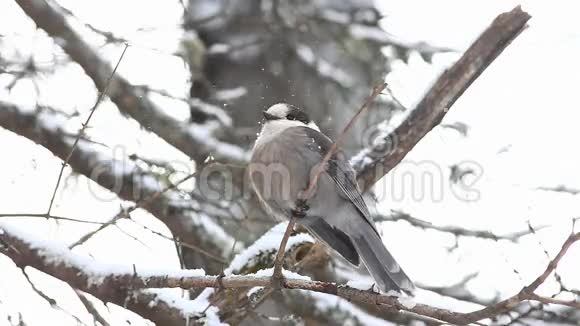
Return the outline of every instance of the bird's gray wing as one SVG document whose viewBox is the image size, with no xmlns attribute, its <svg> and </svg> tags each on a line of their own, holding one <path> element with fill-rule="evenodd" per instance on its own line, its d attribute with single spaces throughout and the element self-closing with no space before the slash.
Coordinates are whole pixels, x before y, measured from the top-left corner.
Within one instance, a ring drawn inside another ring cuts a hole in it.
<svg viewBox="0 0 580 326">
<path fill-rule="evenodd" d="M 320 178 L 318 185 L 329 191 L 329 187 L 337 190 L 338 194 L 346 199 L 341 203 L 337 204 L 336 210 L 320 218 L 315 216 L 313 220 L 318 219 L 325 223 L 317 223 L 313 229 L 314 233 L 349 260 L 345 254 L 356 254 L 357 260 L 361 260 L 382 291 L 396 290 L 403 290 L 409 292 L 413 291 L 414 285 L 384 245 L 371 217 L 362 195 L 358 188 L 354 172 L 342 152 L 338 151 L 331 157 L 325 170 L 325 176 Z M 310 150 L 318 152 L 317 156 L 321 161 L 331 147 L 333 142 L 321 133 L 309 128 L 301 127 L 304 135 L 312 141 L 306 141 Z M 297 143 L 301 144 L 305 143 L 297 139 Z"/>
<path fill-rule="evenodd" d="M 342 195 L 349 199 L 360 213 L 376 232 L 376 229 L 370 213 L 356 182 L 355 172 L 350 165 L 342 151 L 337 151 L 328 162 L 328 166 L 326 170 L 327 175 L 335 182 Z M 310 128 L 302 127 L 307 137 L 311 138 L 313 141 L 309 143 L 311 150 L 318 151 L 322 159 L 330 149 L 333 143 L 327 136 Z"/>
<path fill-rule="evenodd" d="M 328 224 L 323 218 L 315 217 L 304 222 L 303 224 L 307 229 L 324 243 L 339 253 L 348 261 L 355 266 L 359 266 L 359 256 L 353 243 L 349 236 L 337 228 Z"/>
</svg>

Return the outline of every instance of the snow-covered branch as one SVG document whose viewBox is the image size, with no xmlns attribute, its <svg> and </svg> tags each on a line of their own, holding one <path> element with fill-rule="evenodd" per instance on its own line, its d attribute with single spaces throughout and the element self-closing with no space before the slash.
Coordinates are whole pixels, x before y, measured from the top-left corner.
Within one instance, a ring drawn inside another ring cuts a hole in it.
<svg viewBox="0 0 580 326">
<path fill-rule="evenodd" d="M 0 224 L 0 252 L 8 257 L 20 268 L 30 266 L 65 282 L 75 289 L 91 294 L 104 302 L 111 302 L 124 307 L 140 315 L 153 321 L 159 325 L 183 325 L 184 317 L 181 310 L 165 302 L 160 302 L 155 294 L 135 291 L 128 285 L 113 279 L 121 274 L 127 276 L 136 271 L 142 275 L 146 273 L 130 265 L 123 266 L 117 265 L 97 264 L 87 257 L 74 254 L 62 243 L 41 240 L 10 225 Z M 204 271 L 194 270 L 192 271 L 177 271 L 182 275 L 202 275 Z M 169 271 L 158 271 L 154 274 L 162 275 Z"/>
<path fill-rule="evenodd" d="M 201 203 L 191 200 L 185 206 L 177 190 L 163 192 L 163 188 L 155 178 L 129 160 L 117 160 L 99 150 L 92 144 L 81 141 L 77 146 L 69 161 L 70 166 L 77 172 L 91 179 L 101 186 L 115 193 L 122 199 L 135 202 L 147 201 L 142 207 L 166 224 L 173 234 L 184 242 L 203 248 L 222 258 L 230 248 L 233 241 L 221 228 L 217 223 L 206 215 L 213 211 L 220 213 L 219 207 L 206 207 L 208 203 Z M 64 160 L 71 151 L 73 140 L 62 134 L 63 126 L 53 114 L 40 113 L 8 103 L 0 101 L 0 126 L 29 139 L 45 147 L 56 156 Z M 196 266 L 203 267 L 211 271 L 218 271 L 220 266 L 199 252 L 191 252 Z"/>
<path fill-rule="evenodd" d="M 190 289 L 194 288 L 245 289 L 260 287 L 266 288 L 272 286 L 271 270 L 264 270 L 256 274 L 240 275 L 214 276 L 205 275 L 204 270 L 139 270 L 136 266 L 110 265 L 100 264 L 86 257 L 72 253 L 64 246 L 57 243 L 36 239 L 17 229 L 8 225 L 0 224 L 0 241 L 3 245 L 2 252 L 9 257 L 20 267 L 31 266 L 53 276 L 66 281 L 74 287 L 92 294 L 104 300 L 113 300 L 117 302 L 127 299 L 127 289 L 132 291 L 148 288 L 177 288 Z M 517 294 L 494 305 L 469 313 L 460 313 L 413 302 L 406 299 L 328 282 L 313 281 L 308 278 L 293 273 L 287 274 L 282 283 L 283 289 L 304 290 L 333 295 L 354 302 L 373 304 L 389 309 L 408 312 L 458 325 L 466 325 L 497 316 L 514 308 L 524 301 L 533 300 L 553 304 L 563 304 L 577 308 L 580 303 L 571 301 L 551 300 L 538 296 L 535 291 L 557 267 L 560 261 L 572 245 L 580 239 L 580 233 L 573 233 L 567 239 L 556 256 L 541 275 Z M 268 245 L 271 241 L 264 240 L 263 245 Z M 239 262 L 247 261 L 244 257 Z"/>
<path fill-rule="evenodd" d="M 122 113 L 128 115 L 137 121 L 145 128 L 155 133 L 170 144 L 198 162 L 202 162 L 210 155 L 219 160 L 240 163 L 247 161 L 246 151 L 237 146 L 223 142 L 214 137 L 213 132 L 216 128 L 210 123 L 206 124 L 192 125 L 181 123 L 167 115 L 151 101 L 147 97 L 145 93 L 132 85 L 126 79 L 116 75 L 111 82 L 108 95 Z M 85 42 L 67 21 L 65 14 L 54 5 L 44 0 L 16 0 L 18 4 L 35 23 L 53 37 L 66 53 L 77 63 L 82 67 L 85 72 L 93 81 L 99 91 L 103 91 L 108 79 L 112 72 L 112 66 L 100 57 L 90 44 Z M 212 121 L 219 125 L 219 121 Z"/>
</svg>

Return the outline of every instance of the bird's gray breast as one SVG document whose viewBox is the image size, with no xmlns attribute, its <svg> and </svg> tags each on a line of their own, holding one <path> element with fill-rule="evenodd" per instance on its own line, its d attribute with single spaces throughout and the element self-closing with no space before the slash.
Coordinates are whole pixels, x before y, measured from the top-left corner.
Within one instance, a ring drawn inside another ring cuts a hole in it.
<svg viewBox="0 0 580 326">
<path fill-rule="evenodd" d="M 277 218 L 283 217 L 289 218 L 296 201 L 299 192 L 307 188 L 310 180 L 310 176 L 314 167 L 321 162 L 322 156 L 314 139 L 306 134 L 304 127 L 292 127 L 285 130 L 269 141 L 258 143 L 254 149 L 249 168 L 250 177 L 255 191 L 260 198 L 275 214 Z M 308 215 L 318 213 L 316 202 L 313 197 L 309 202 L 315 205 L 308 210 Z M 320 181 L 319 189 L 326 186 L 326 182 Z"/>
</svg>

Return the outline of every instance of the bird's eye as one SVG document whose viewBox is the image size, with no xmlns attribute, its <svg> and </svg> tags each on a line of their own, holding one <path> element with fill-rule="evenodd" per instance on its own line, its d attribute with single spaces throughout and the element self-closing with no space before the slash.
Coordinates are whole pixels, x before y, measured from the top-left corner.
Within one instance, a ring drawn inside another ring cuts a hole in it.
<svg viewBox="0 0 580 326">
<path fill-rule="evenodd" d="M 296 120 L 296 116 L 293 114 L 288 114 L 287 117 L 288 120 Z"/>
</svg>

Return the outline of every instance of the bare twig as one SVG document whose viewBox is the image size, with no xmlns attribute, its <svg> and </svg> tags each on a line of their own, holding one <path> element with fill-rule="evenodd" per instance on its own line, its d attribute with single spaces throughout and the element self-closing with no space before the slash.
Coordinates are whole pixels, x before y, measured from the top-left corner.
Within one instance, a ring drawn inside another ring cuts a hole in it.
<svg viewBox="0 0 580 326">
<path fill-rule="evenodd" d="M 374 216 L 375 222 L 392 221 L 394 222 L 399 221 L 406 221 L 411 225 L 418 228 L 439 231 L 439 232 L 450 233 L 456 236 L 471 237 L 494 240 L 505 240 L 515 242 L 520 238 L 533 232 L 528 230 L 499 235 L 485 230 L 473 230 L 455 226 L 440 226 L 412 216 L 404 212 L 393 210 L 391 215 L 378 215 Z M 545 226 L 537 228 L 542 230 Z"/>
<path fill-rule="evenodd" d="M 7 213 L 5 214 L 0 214 L 0 217 L 23 217 L 42 218 L 46 219 L 47 218 L 71 222 L 91 224 L 101 225 L 105 223 L 102 222 L 92 221 L 87 220 L 83 220 L 72 218 L 53 215 L 48 215 L 45 213 L 39 214 L 35 213 L 31 214 L 25 213 Z"/>
<path fill-rule="evenodd" d="M 176 183 L 172 184 L 165 188 L 152 194 L 152 195 L 139 201 L 134 205 L 126 210 L 123 210 L 112 218 L 107 222 L 102 224 L 99 228 L 86 234 L 69 246 L 70 250 L 71 249 L 84 243 L 87 241 L 99 232 L 109 226 L 115 223 L 120 219 L 125 218 L 130 218 L 130 213 L 134 211 L 139 208 L 145 208 L 152 202 L 156 200 L 161 196 L 171 190 L 176 189 L 179 185 L 195 176 L 195 173 L 192 173 L 183 178 Z"/>
<path fill-rule="evenodd" d="M 276 256 L 274 262 L 274 270 L 272 276 L 272 284 L 279 285 L 283 279 L 282 270 L 283 260 L 285 255 L 285 251 L 288 239 L 293 229 L 295 224 L 296 218 L 293 213 L 288 223 L 288 225 L 281 240 L 279 249 Z"/>
<path fill-rule="evenodd" d="M 478 273 L 473 273 L 466 276 L 461 280 L 449 286 L 433 286 L 425 284 L 417 283 L 416 284 L 419 288 L 436 293 L 442 296 L 447 297 L 453 298 L 461 301 L 473 303 L 478 305 L 485 306 L 491 305 L 498 302 L 500 299 L 498 294 L 493 298 L 489 299 L 485 299 L 477 296 L 473 294 L 466 288 L 466 284 L 473 279 L 478 276 Z"/>
<path fill-rule="evenodd" d="M 87 294 L 79 290 L 75 290 L 76 293 L 78 297 L 81 302 L 85 307 L 87 310 L 93 317 L 95 321 L 100 323 L 103 326 L 110 326 L 110 324 L 102 315 L 97 309 L 87 296 Z"/>
<path fill-rule="evenodd" d="M 401 123 L 386 139 L 395 139 L 395 146 L 385 154 L 381 144 L 376 148 L 366 148 L 356 157 L 370 158 L 357 160 L 353 165 L 358 174 L 358 179 L 362 189 L 367 190 L 378 180 L 396 166 L 417 143 L 434 127 L 439 123 L 454 103 L 472 83 L 519 34 L 525 28 L 530 16 L 518 6 L 509 12 L 499 15 L 454 65 L 445 71 L 433 85 L 416 107 L 412 110 L 406 120 Z"/>
<path fill-rule="evenodd" d="M 20 268 L 27 282 L 31 287 L 34 292 L 45 300 L 52 307 L 50 308 L 56 309 L 64 313 L 75 320 L 77 323 L 77 325 L 87 325 L 81 321 L 78 317 L 62 308 L 57 302 L 56 300 L 49 296 L 36 286 L 24 268 Z"/>
<path fill-rule="evenodd" d="M 51 212 L 58 188 L 61 181 L 64 170 L 73 154 L 74 151 L 80 139 L 84 135 L 85 129 L 86 129 L 91 118 L 107 92 L 110 84 L 125 54 L 128 47 L 126 44 L 113 70 L 109 76 L 102 91 L 100 92 L 98 97 L 94 105 L 91 109 L 87 118 L 83 124 L 77 135 L 71 148 L 70 152 L 62 164 L 55 187 L 53 191 L 48 209 L 46 214 L 48 218 Z"/>
<path fill-rule="evenodd" d="M 532 293 L 528 295 L 528 299 L 531 300 L 537 301 L 546 304 L 554 304 L 568 306 L 574 308 L 580 309 L 580 301 L 568 300 L 563 300 L 555 298 L 541 296 L 534 293 Z"/>
<path fill-rule="evenodd" d="M 199 253 L 208 258 L 218 263 L 223 264 L 227 262 L 224 259 L 205 250 L 200 247 L 187 242 L 185 242 L 179 239 L 179 246 L 182 248 L 187 248 L 194 251 Z M 169 241 L 175 242 L 175 237 L 167 236 L 158 231 L 154 230 L 147 226 L 137 222 L 133 219 L 129 219 L 136 225 L 137 225 L 153 234 Z"/>
<path fill-rule="evenodd" d="M 47 295 L 37 287 L 31 279 L 27 272 L 26 273 L 25 268 L 21 268 L 22 273 L 26 280 L 29 285 L 31 286 L 32 290 L 45 300 L 52 307 L 60 308 L 59 307 L 57 303 L 54 299 Z"/>
<path fill-rule="evenodd" d="M 566 193 L 574 195 L 580 193 L 580 189 L 577 189 L 563 185 L 559 185 L 557 186 L 548 187 L 546 186 L 537 187 L 536 189 L 538 190 L 555 192 Z"/>
<path fill-rule="evenodd" d="M 127 209 L 120 212 L 108 221 L 104 223 L 98 223 L 101 224 L 99 228 L 84 235 L 68 247 L 72 249 L 84 243 L 93 237 L 105 228 L 114 224 L 121 219 L 126 218 L 131 219 L 130 214 L 132 212 L 139 208 L 147 208 L 148 205 L 169 191 L 176 189 L 178 186 L 194 177 L 196 174 L 192 173 L 179 180 L 178 182 L 174 183 L 144 199 L 139 201 L 134 205 Z M 210 259 L 223 264 L 225 261 L 221 258 L 195 245 L 180 241 L 180 245 L 189 249 L 194 250 Z M 166 236 L 161 233 L 151 229 L 146 226 L 133 221 L 138 225 L 156 235 L 164 238 L 170 241 L 174 241 L 174 239 Z M 121 233 L 125 231 L 120 229 Z"/>
<path fill-rule="evenodd" d="M 466 314 L 465 319 L 470 322 L 489 318 L 497 315 L 503 312 L 511 310 L 521 302 L 527 300 L 538 300 L 539 297 L 534 292 L 547 278 L 552 272 L 554 272 L 560 261 L 572 244 L 579 240 L 580 240 L 580 232 L 571 234 L 564 243 L 556 256 L 548 265 L 544 272 L 530 284 L 522 289 L 519 293 L 498 303 L 480 310 Z"/>
</svg>

